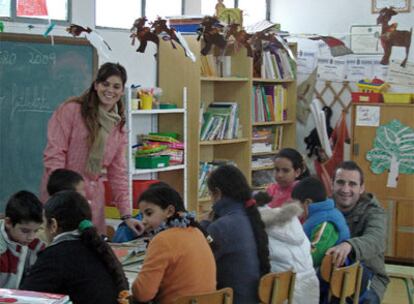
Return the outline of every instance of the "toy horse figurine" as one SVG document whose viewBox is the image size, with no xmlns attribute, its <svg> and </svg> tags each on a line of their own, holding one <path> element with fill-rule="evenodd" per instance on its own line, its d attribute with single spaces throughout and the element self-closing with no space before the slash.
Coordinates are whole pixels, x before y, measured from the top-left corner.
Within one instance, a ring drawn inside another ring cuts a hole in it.
<svg viewBox="0 0 414 304">
<path fill-rule="evenodd" d="M 79 25 L 74 24 L 70 24 L 70 26 L 66 28 L 66 31 L 72 35 L 72 36 L 77 37 L 83 32 L 87 33 L 91 33 L 93 31 L 88 27 L 85 28 Z"/>
<path fill-rule="evenodd" d="M 200 30 L 198 28 L 198 35 L 197 40 L 201 40 L 200 39 L 202 35 L 205 44 L 201 52 L 202 55 L 207 55 L 211 49 L 212 46 L 215 45 L 221 49 L 225 48 L 227 43 L 222 33 L 222 27 L 218 19 L 214 17 L 206 16 L 202 19 Z"/>
<path fill-rule="evenodd" d="M 391 52 L 393 46 L 398 46 L 406 48 L 406 58 L 402 61 L 401 66 L 404 68 L 408 59 L 411 41 L 412 27 L 410 31 L 403 31 L 397 30 L 397 24 L 395 23 L 388 25 L 388 23 L 392 17 L 398 13 L 391 7 L 389 8 L 386 7 L 380 10 L 379 15 L 377 19 L 377 24 L 381 24 L 382 26 L 381 36 L 380 37 L 382 46 L 384 50 L 384 54 L 380 64 L 388 65 Z"/>
<path fill-rule="evenodd" d="M 241 45 L 243 45 L 247 50 L 247 54 L 249 57 L 253 57 L 253 51 L 251 46 L 249 42 L 253 35 L 252 34 L 248 34 L 244 29 L 238 30 L 240 26 L 240 25 L 236 23 L 232 23 L 227 27 L 226 31 L 226 35 L 225 40 L 228 41 L 228 39 L 232 36 L 233 36 L 236 42 L 236 46 Z"/>
<path fill-rule="evenodd" d="M 133 25 L 130 31 L 132 32 L 130 36 L 131 39 L 132 37 L 132 45 L 135 45 L 135 39 L 137 39 L 141 42 L 139 48 L 135 51 L 139 52 L 144 53 L 145 50 L 147 45 L 147 41 L 151 41 L 158 45 L 159 44 L 159 40 L 158 36 L 154 33 L 152 32 L 150 28 L 145 26 L 147 19 L 146 17 L 142 17 L 135 20 Z"/>
<path fill-rule="evenodd" d="M 156 35 L 158 35 L 164 32 L 166 34 L 170 37 L 170 41 L 173 48 L 176 49 L 176 47 L 174 43 L 173 44 L 173 40 L 177 42 L 177 43 L 181 45 L 181 43 L 178 38 L 176 34 L 175 29 L 167 27 L 166 20 L 161 18 L 162 17 L 158 17 L 157 20 L 156 20 L 152 23 L 151 28 Z"/>
</svg>

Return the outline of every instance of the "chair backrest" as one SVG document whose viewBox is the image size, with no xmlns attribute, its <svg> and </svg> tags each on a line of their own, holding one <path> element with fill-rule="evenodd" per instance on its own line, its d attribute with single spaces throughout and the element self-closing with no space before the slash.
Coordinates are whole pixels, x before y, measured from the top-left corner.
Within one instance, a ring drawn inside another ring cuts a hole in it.
<svg viewBox="0 0 414 304">
<path fill-rule="evenodd" d="M 340 304 L 345 303 L 347 297 L 353 296 L 353 303 L 358 303 L 360 293 L 363 269 L 358 260 L 353 264 L 349 266 L 341 267 L 336 267 L 333 263 L 332 259 L 332 255 L 327 255 L 323 259 L 320 270 L 321 276 L 323 280 L 329 283 L 329 301 L 332 295 L 340 299 Z"/>
<path fill-rule="evenodd" d="M 109 225 L 107 225 L 106 228 L 106 234 L 108 238 L 108 241 L 112 241 L 112 239 L 115 233 L 115 230 L 113 226 Z"/>
<path fill-rule="evenodd" d="M 269 273 L 265 275 L 260 279 L 258 292 L 260 303 L 267 304 L 277 304 L 282 303 L 286 300 L 288 300 L 288 304 L 293 303 L 293 295 L 295 283 L 296 274 L 292 271 L 285 271 L 287 272 Z"/>
<path fill-rule="evenodd" d="M 233 304 L 233 292 L 232 288 L 224 288 L 219 290 L 207 293 L 185 296 L 180 297 L 174 301 L 174 304 Z"/>
</svg>

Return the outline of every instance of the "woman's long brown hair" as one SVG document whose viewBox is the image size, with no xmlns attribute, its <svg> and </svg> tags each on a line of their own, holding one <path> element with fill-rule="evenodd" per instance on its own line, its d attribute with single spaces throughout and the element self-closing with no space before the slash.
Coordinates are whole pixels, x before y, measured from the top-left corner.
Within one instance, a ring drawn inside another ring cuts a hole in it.
<svg viewBox="0 0 414 304">
<path fill-rule="evenodd" d="M 100 126 L 98 120 L 98 111 L 100 100 L 95 89 L 95 83 L 100 83 L 105 81 L 112 76 L 119 76 L 121 79 L 124 87 L 127 80 L 127 74 L 125 68 L 121 65 L 117 63 L 111 63 L 109 62 L 102 65 L 99 69 L 96 79 L 87 91 L 79 97 L 78 102 L 81 103 L 81 114 L 89 131 L 88 142 L 89 147 L 91 147 L 95 140 Z M 117 103 L 118 113 L 122 119 L 119 125 L 121 132 L 126 121 L 125 114 L 125 105 L 122 98 Z"/>
</svg>

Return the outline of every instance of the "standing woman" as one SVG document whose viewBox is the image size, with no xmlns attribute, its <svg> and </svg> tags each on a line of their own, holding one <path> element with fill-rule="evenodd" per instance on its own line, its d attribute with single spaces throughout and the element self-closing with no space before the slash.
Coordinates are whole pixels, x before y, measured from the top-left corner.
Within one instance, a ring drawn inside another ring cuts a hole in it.
<svg viewBox="0 0 414 304">
<path fill-rule="evenodd" d="M 100 67 L 96 79 L 85 93 L 78 97 L 72 97 L 57 108 L 48 123 L 47 145 L 44 151 L 44 171 L 41 188 L 41 199 L 45 202 L 48 197 L 46 189 L 48 177 L 55 169 L 62 168 L 73 170 L 81 174 L 85 181 L 85 194 L 91 205 L 93 222 L 99 233 L 106 234 L 106 229 L 104 211 L 104 180 L 108 180 L 111 188 L 113 201 L 119 209 L 121 217 L 129 227 L 137 234 L 142 233 L 142 224 L 135 219 L 131 218 L 131 208 L 129 203 L 127 171 L 125 150 L 127 146 L 127 133 L 125 129 L 125 108 L 122 98 L 127 77 L 125 68 L 119 64 L 113 63 L 105 63 Z"/>
</svg>

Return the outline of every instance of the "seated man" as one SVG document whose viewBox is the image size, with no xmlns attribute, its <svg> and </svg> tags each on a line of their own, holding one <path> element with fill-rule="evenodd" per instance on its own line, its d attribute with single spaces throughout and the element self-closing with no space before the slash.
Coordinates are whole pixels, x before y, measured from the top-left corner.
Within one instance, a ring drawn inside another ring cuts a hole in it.
<svg viewBox="0 0 414 304">
<path fill-rule="evenodd" d="M 335 171 L 333 178 L 333 198 L 337 207 L 344 215 L 350 230 L 351 238 L 329 249 L 325 254 L 332 254 L 334 262 L 338 265 L 342 265 L 347 257 L 353 260 L 360 260 L 372 276 L 371 281 L 364 296 L 364 303 L 376 304 L 381 302 L 387 286 L 389 279 L 386 274 L 384 262 L 384 257 L 386 233 L 386 220 L 383 208 L 379 204 L 375 197 L 371 194 L 365 192 L 363 171 L 355 162 L 349 161 L 345 161 L 340 164 Z"/>
</svg>

